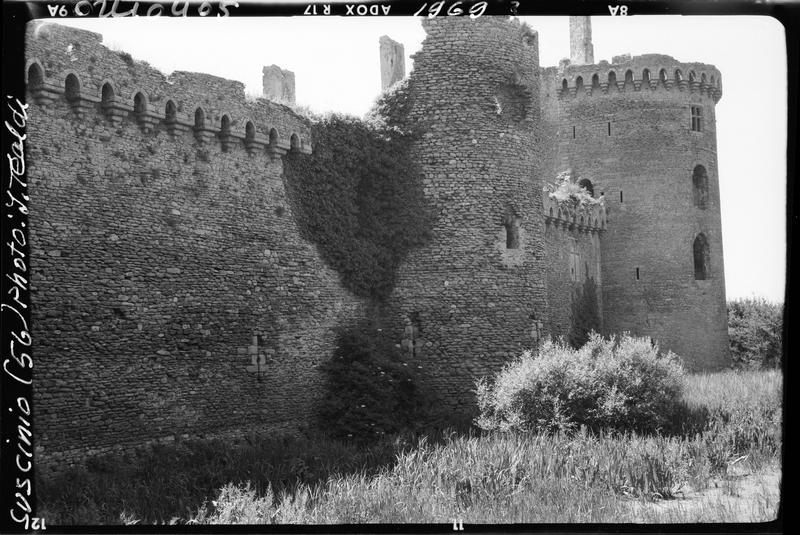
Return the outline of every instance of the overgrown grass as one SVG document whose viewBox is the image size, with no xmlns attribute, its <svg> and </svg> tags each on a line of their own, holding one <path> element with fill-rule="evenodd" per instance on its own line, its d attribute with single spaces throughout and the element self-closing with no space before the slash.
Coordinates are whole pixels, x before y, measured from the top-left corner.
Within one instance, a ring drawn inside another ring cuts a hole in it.
<svg viewBox="0 0 800 535">
<path fill-rule="evenodd" d="M 185 441 L 179 444 L 159 445 L 141 449 L 128 456 L 107 455 L 90 459 L 85 467 L 69 469 L 52 478 L 39 473 L 37 488 L 39 505 L 38 514 L 47 518 L 50 524 L 112 524 L 121 522 L 121 516 L 130 521 L 137 520 L 141 523 L 160 523 L 175 518 L 191 518 L 202 504 L 221 487 L 230 483 L 235 485 L 248 483 L 254 491 L 262 493 L 269 489 L 292 493 L 299 485 L 319 483 L 334 475 L 355 472 L 374 475 L 383 466 L 393 461 L 406 443 L 399 440 L 359 447 L 340 440 L 324 438 L 268 438 L 254 435 L 241 440 Z"/>
<path fill-rule="evenodd" d="M 709 464 L 703 438 L 685 439 L 629 435 L 600 437 L 580 431 L 577 435 L 505 434 L 465 437 L 454 436 L 441 445 L 433 447 L 421 442 L 418 447 L 401 455 L 394 466 L 375 475 L 355 474 L 329 479 L 325 484 L 314 486 L 302 485 L 294 494 L 260 499 L 250 490 L 228 486 L 223 489 L 212 506 L 203 509 L 192 521 L 202 523 L 355 523 L 439 523 L 458 518 L 468 523 L 619 522 L 622 517 L 634 522 L 633 506 L 675 497 L 692 488 L 703 488 L 713 475 L 722 475 Z M 645 509 L 653 517 L 655 512 Z"/>
<path fill-rule="evenodd" d="M 79 471 L 39 488 L 43 511 L 51 523 L 104 523 L 169 521 L 199 523 L 441 523 L 461 519 L 464 523 L 571 522 L 687 522 L 768 520 L 776 514 L 778 498 L 774 483 L 754 489 L 743 506 L 744 492 L 733 477 L 750 472 L 774 475 L 780 463 L 782 380 L 780 372 L 726 372 L 685 378 L 685 404 L 706 419 L 699 432 L 683 435 L 593 434 L 584 428 L 573 433 L 454 433 L 435 441 L 423 439 L 360 450 L 339 441 L 290 440 L 243 444 L 238 452 L 222 442 L 165 447 L 124 466 L 117 461 L 102 469 Z M 698 490 L 707 494 L 702 500 L 671 499 Z"/>
</svg>

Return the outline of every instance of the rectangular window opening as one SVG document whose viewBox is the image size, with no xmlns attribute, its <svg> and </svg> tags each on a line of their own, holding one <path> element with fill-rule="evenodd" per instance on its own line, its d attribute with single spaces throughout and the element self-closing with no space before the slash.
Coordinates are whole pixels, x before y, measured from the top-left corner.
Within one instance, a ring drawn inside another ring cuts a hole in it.
<svg viewBox="0 0 800 535">
<path fill-rule="evenodd" d="M 640 280 L 640 269 L 641 268 L 637 267 L 635 269 L 635 274 L 636 280 Z"/>
<path fill-rule="evenodd" d="M 573 139 L 577 138 L 576 137 L 576 127 L 574 126 L 572 127 L 572 131 Z"/>
<path fill-rule="evenodd" d="M 607 124 L 608 136 L 611 136 L 611 124 L 609 121 Z"/>
<path fill-rule="evenodd" d="M 620 191 L 620 203 L 624 202 L 623 201 L 623 193 L 621 189 Z"/>
<path fill-rule="evenodd" d="M 702 132 L 703 130 L 702 107 L 698 106 L 691 106 L 691 131 Z"/>
<path fill-rule="evenodd" d="M 520 246 L 519 230 L 521 219 L 513 216 L 510 216 L 505 219 L 504 225 L 506 230 L 506 249 L 518 249 Z"/>
</svg>

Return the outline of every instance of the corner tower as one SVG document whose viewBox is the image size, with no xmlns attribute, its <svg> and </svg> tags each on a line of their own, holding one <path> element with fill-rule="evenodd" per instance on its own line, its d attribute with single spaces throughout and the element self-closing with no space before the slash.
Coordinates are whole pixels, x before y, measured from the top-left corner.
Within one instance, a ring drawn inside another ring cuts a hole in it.
<svg viewBox="0 0 800 535">
<path fill-rule="evenodd" d="M 475 409 L 474 388 L 476 378 L 499 369 L 505 362 L 536 344 L 546 304 L 541 186 L 537 177 L 539 117 L 538 35 L 515 19 L 500 17 L 449 17 L 422 20 L 427 34 L 407 82 L 407 119 L 419 137 L 412 156 L 421 163 L 423 191 L 435 215 L 428 245 L 411 253 L 400 269 L 392 303 L 396 324 L 412 336 L 397 335 L 420 359 L 433 389 L 442 397 L 442 406 L 465 414 Z"/>
<path fill-rule="evenodd" d="M 720 72 L 712 65 L 680 62 L 669 56 L 652 54 L 634 57 L 622 56 L 594 65 L 564 65 L 561 70 L 547 69 L 543 80 L 558 127 L 556 167 L 573 169 L 595 180 L 595 190 L 603 190 L 608 214 L 608 226 L 601 239 L 604 318 L 604 329 L 609 333 L 629 332 L 653 337 L 664 348 L 682 356 L 691 369 L 717 369 L 728 363 L 728 339 L 716 141 L 715 105 L 721 96 Z"/>
</svg>

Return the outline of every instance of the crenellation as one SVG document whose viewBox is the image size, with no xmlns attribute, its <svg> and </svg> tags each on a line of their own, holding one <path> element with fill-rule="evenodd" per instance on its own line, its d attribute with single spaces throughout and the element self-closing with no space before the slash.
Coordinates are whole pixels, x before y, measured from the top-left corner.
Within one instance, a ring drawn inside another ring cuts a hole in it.
<svg viewBox="0 0 800 535">
<path fill-rule="evenodd" d="M 30 88 L 31 94 L 39 103 L 46 105 L 62 95 L 69 101 L 77 119 L 84 119 L 100 104 L 111 122 L 118 124 L 132 113 L 145 134 L 152 133 L 161 124 L 167 129 L 177 133 L 192 127 L 201 142 L 208 143 L 219 137 L 222 118 L 226 113 L 235 127 L 244 115 L 255 117 L 256 130 L 266 135 L 272 127 L 280 134 L 270 154 L 280 154 L 284 146 L 289 148 L 292 133 L 299 137 L 301 150 L 310 154 L 306 122 L 285 106 L 269 105 L 264 99 L 251 103 L 245 97 L 244 86 L 241 82 L 201 73 L 175 71 L 167 77 L 143 62 L 138 62 L 126 55 L 111 51 L 102 45 L 102 35 L 63 27 L 52 29 L 53 24 L 34 23 L 29 26 L 27 77 L 33 75 L 37 85 Z M 176 105 L 175 118 L 166 123 L 166 102 Z M 193 114 L 203 108 L 204 122 L 198 125 Z M 48 59 L 46 71 L 39 57 L 45 52 Z M 103 103 L 103 87 L 109 87 L 111 92 Z M 140 109 L 135 108 L 137 97 L 144 101 Z M 191 110 L 191 114 L 182 115 L 181 110 Z M 104 66 L 102 73 L 97 69 L 96 65 Z M 231 135 L 245 137 L 237 131 Z"/>
<path fill-rule="evenodd" d="M 567 65 L 556 74 L 561 78 L 562 90 L 559 96 L 563 98 L 568 94 L 572 99 L 577 96 L 579 79 L 583 80 L 587 96 L 595 95 L 595 89 L 600 89 L 599 93 L 604 95 L 609 93 L 609 88 L 622 92 L 642 91 L 646 89 L 655 90 L 660 87 L 669 91 L 675 88 L 683 92 L 705 95 L 718 102 L 722 95 L 720 73 L 714 66 L 700 63 L 684 63 L 663 55 L 650 54 L 634 57 L 615 57 L 614 63 L 602 62 L 596 65 Z M 586 83 L 587 80 L 597 80 L 600 84 Z M 688 73 L 686 77 L 682 76 L 684 72 Z M 568 93 L 563 92 L 566 86 Z"/>
<path fill-rule="evenodd" d="M 607 223 L 605 201 L 600 201 L 596 204 L 573 205 L 567 202 L 560 202 L 545 191 L 542 196 L 543 211 L 545 223 L 586 232 L 598 233 L 605 230 Z"/>
</svg>

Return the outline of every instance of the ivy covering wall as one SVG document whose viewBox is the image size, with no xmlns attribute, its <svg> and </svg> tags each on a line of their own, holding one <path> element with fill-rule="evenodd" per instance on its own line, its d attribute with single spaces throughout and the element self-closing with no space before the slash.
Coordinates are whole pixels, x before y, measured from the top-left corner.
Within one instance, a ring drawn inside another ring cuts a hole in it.
<svg viewBox="0 0 800 535">
<path fill-rule="evenodd" d="M 423 244 L 430 234 L 431 215 L 422 191 L 420 167 L 412 161 L 409 153 L 413 138 L 410 133 L 387 127 L 380 114 L 374 114 L 366 120 L 340 115 L 330 115 L 312 120 L 311 137 L 314 151 L 311 156 L 290 153 L 285 160 L 285 178 L 288 194 L 303 237 L 316 244 L 324 260 L 341 275 L 343 285 L 357 295 L 378 302 L 384 301 L 394 287 L 397 268 L 410 250 Z M 380 105 L 386 110 L 385 101 Z"/>
</svg>

